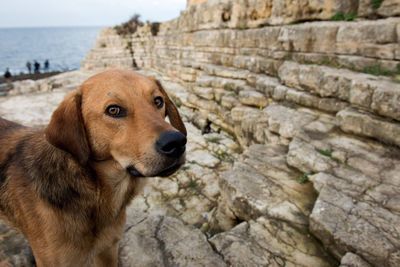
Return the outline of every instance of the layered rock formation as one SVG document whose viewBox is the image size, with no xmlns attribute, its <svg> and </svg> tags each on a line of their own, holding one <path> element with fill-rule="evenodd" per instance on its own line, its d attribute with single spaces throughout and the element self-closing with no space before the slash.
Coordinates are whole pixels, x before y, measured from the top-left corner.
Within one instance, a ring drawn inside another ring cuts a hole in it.
<svg viewBox="0 0 400 267">
<path fill-rule="evenodd" d="M 131 35 L 119 36 L 112 27 L 102 32 L 95 47 L 83 62 L 84 76 L 108 67 L 139 68 L 144 74 L 156 76 L 174 99 L 185 119 L 189 133 L 188 162 L 181 171 L 169 178 L 149 180 L 144 192 L 134 200 L 128 211 L 128 221 L 120 252 L 121 266 L 339 266 L 400 266 L 400 17 L 400 3 L 396 0 L 371 1 L 367 0 L 282 1 L 274 0 L 188 1 L 188 7 L 177 19 L 161 24 L 157 33 L 147 24 Z M 53 85 L 64 83 L 43 81 L 29 86 L 38 90 L 58 90 L 52 93 L 41 93 L 30 96 L 45 104 L 50 97 L 53 108 L 64 91 Z M 0 101 L 2 108 L 25 100 L 24 96 L 8 97 Z M 13 113 L 2 112 L 4 116 L 31 124 L 40 124 L 31 119 L 25 120 Z M 32 114 L 48 114 L 41 119 L 44 123 L 51 109 L 43 109 L 38 105 Z M 26 87 L 16 85 L 16 94 Z M 355 21 L 330 21 L 340 19 L 350 20 L 356 17 Z"/>
<path fill-rule="evenodd" d="M 203 3 L 207 1 L 208 0 L 188 0 L 187 2 L 187 6 L 189 6 Z"/>
<path fill-rule="evenodd" d="M 211 133 L 202 135 L 200 131 L 187 120 L 194 116 L 191 110 L 182 108 L 181 113 L 185 121 L 189 134 L 187 163 L 179 173 L 168 178 L 155 178 L 149 179 L 143 193 L 134 200 L 128 211 L 128 219 L 120 250 L 120 266 L 225 266 L 226 264 L 218 253 L 213 250 L 204 233 L 212 231 L 211 221 L 216 210 L 219 195 L 218 175 L 231 167 L 239 147 L 228 135 L 221 133 Z M 29 87 L 25 87 L 26 83 L 14 83 L 14 91 L 8 96 L 0 99 L 0 116 L 26 125 L 38 127 L 47 124 L 53 111 L 62 100 L 66 93 L 73 89 L 73 83 L 77 86 L 94 73 L 86 71 L 78 71 L 55 76 L 51 78 L 29 83 Z M 33 257 L 28 244 L 21 234 L 12 229 L 5 224 L 0 223 L 0 266 L 33 266 Z M 175 92 L 184 89 L 178 85 L 164 83 Z M 201 231 L 193 226 L 199 227 Z"/>
<path fill-rule="evenodd" d="M 400 22 L 398 1 L 269 1 L 209 1 L 199 4 L 188 3 L 188 7 L 179 18 L 162 24 L 156 36 L 146 27 L 129 36 L 119 38 L 129 44 L 133 63 L 146 72 L 155 72 L 160 79 L 167 81 L 166 87 L 185 109 L 191 110 L 193 116 L 187 119 L 200 128 L 226 133 L 233 137 L 245 152 L 234 161 L 233 168 L 218 174 L 220 196 L 210 226 L 222 232 L 212 237 L 210 241 L 226 263 L 236 266 L 248 265 L 253 266 L 328 266 L 340 260 L 343 266 L 400 266 L 400 176 L 399 172 L 400 158 Z M 94 49 L 86 62 L 95 70 L 103 55 Z M 356 21 L 328 21 L 351 17 Z M 110 30 L 107 34 L 116 38 L 116 34 Z M 182 90 L 175 90 L 176 85 L 183 86 Z"/>
</svg>

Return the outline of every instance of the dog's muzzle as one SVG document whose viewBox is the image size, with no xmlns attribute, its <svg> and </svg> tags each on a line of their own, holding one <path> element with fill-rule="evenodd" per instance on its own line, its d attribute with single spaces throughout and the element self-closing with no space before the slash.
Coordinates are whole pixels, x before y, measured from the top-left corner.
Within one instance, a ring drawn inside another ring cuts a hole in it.
<svg viewBox="0 0 400 267">
<path fill-rule="evenodd" d="M 187 140 L 185 135 L 177 131 L 166 131 L 161 134 L 155 144 L 155 148 L 157 152 L 166 157 L 171 158 L 178 159 L 185 153 Z"/>
<path fill-rule="evenodd" d="M 175 163 L 162 170 L 157 173 L 153 175 L 150 176 L 152 177 L 166 177 L 172 174 L 176 171 L 183 165 L 184 161 L 182 162 L 179 161 Z M 130 175 L 131 176 L 135 178 L 146 177 L 141 173 L 133 166 L 132 165 L 127 168 L 127 171 Z"/>
<path fill-rule="evenodd" d="M 187 141 L 186 136 L 181 133 L 177 131 L 166 131 L 161 133 L 158 139 L 155 143 L 155 150 L 166 159 L 166 162 L 171 162 L 168 166 L 154 174 L 150 175 L 144 175 L 135 168 L 135 166 L 131 165 L 127 167 L 127 172 L 133 177 L 140 177 L 153 176 L 151 177 L 159 176 L 164 177 L 168 176 L 172 174 L 182 166 L 184 162 L 184 154 L 186 150 L 186 145 Z"/>
</svg>

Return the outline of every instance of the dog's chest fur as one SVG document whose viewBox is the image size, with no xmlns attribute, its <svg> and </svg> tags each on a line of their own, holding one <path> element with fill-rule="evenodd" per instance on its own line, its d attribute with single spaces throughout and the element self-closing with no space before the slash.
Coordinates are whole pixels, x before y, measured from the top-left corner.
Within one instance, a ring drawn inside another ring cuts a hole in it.
<svg viewBox="0 0 400 267">
<path fill-rule="evenodd" d="M 0 157 L 1 191 L 8 193 L 0 195 L 0 213 L 6 216 L 13 225 L 20 229 L 29 239 L 32 247 L 38 252 L 45 254 L 49 251 L 60 259 L 71 259 L 67 264 L 76 263 L 78 267 L 85 265 L 100 253 L 117 244 L 122 234 L 125 221 L 125 208 L 134 194 L 134 188 L 135 182 L 125 173 L 112 178 L 119 182 L 109 184 L 110 177 L 102 177 L 96 174 L 96 170 L 83 168 L 68 154 L 51 146 L 45 141 L 43 133 L 29 130 L 22 129 L 14 133 L 15 139 L 9 139 L 7 145 L 3 144 Z"/>
</svg>

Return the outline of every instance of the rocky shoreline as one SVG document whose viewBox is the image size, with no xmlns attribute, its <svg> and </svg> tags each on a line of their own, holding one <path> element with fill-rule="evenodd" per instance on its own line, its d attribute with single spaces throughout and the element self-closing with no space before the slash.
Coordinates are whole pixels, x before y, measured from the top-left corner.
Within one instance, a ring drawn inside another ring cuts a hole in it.
<svg viewBox="0 0 400 267">
<path fill-rule="evenodd" d="M 121 266 L 333 266 L 351 267 L 382 266 L 395 267 L 400 265 L 400 84 L 396 78 L 400 69 L 400 4 L 392 0 L 383 0 L 378 8 L 367 1 L 355 0 L 347 4 L 337 0 L 319 6 L 312 1 L 305 1 L 304 7 L 292 2 L 282 6 L 276 1 L 251 0 L 245 5 L 242 1 L 211 0 L 207 1 L 191 1 L 179 18 L 162 24 L 156 36 L 146 24 L 130 36 L 120 36 L 111 28 L 102 31 L 95 46 L 84 61 L 80 70 L 33 82 L 16 84 L 14 91 L 0 99 L 0 115 L 29 125 L 46 124 L 51 113 L 66 92 L 74 88 L 92 74 L 110 67 L 129 68 L 138 67 L 140 72 L 157 77 L 178 105 L 188 129 L 188 160 L 184 168 L 171 177 L 150 179 L 142 195 L 135 198 L 128 210 L 128 220 L 120 251 Z M 18 266 L 29 260 L 24 253 L 26 245 L 21 237 L 4 231 L 0 236 L 0 244 L 12 247 L 0 259 Z M 328 21 L 339 12 L 358 14 L 356 21 Z"/>
</svg>

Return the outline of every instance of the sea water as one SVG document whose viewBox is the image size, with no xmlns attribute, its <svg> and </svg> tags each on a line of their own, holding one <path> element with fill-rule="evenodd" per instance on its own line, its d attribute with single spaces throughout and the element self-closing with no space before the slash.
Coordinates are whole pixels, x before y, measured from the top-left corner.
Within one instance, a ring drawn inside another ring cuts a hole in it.
<svg viewBox="0 0 400 267">
<path fill-rule="evenodd" d="M 49 71 L 63 71 L 77 69 L 87 53 L 94 44 L 101 27 L 45 27 L 41 28 L 0 28 L 0 72 L 2 75 L 7 67 L 14 74 L 25 73 L 29 72 L 26 66 L 27 61 L 32 62 L 32 71 L 34 59 L 40 63 L 42 69 L 44 66 L 44 61 L 49 60 L 50 66 Z"/>
</svg>

